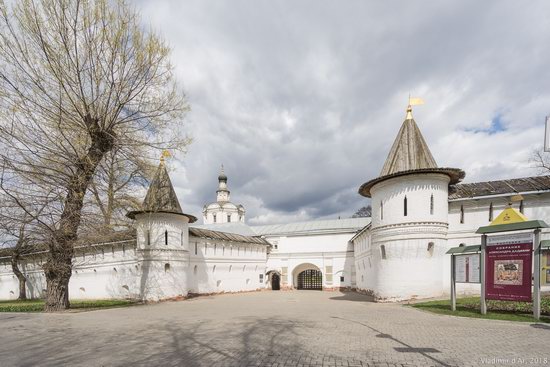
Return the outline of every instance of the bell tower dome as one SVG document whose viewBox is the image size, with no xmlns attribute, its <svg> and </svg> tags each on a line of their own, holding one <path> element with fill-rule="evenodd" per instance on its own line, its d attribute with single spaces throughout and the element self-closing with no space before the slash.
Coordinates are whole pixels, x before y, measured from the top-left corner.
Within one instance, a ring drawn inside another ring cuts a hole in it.
<svg viewBox="0 0 550 367">
<path fill-rule="evenodd" d="M 244 223 L 245 219 L 245 210 L 243 206 L 233 204 L 230 200 L 230 192 L 227 185 L 228 179 L 227 175 L 225 173 L 224 167 L 222 164 L 220 173 L 218 177 L 218 189 L 216 190 L 217 198 L 216 202 L 205 205 L 203 209 L 203 224 L 209 224 L 232 223 L 237 222 Z"/>
</svg>

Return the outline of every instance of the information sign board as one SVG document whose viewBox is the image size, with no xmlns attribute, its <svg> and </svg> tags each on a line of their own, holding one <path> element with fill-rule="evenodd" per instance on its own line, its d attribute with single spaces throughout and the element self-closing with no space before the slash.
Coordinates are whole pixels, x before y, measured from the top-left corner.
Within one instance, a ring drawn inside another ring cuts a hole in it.
<svg viewBox="0 0 550 367">
<path fill-rule="evenodd" d="M 486 283 L 485 292 L 486 299 L 530 302 L 532 299 L 532 260 L 533 238 L 532 233 L 516 234 L 500 235 L 488 237 L 487 242 L 485 268 Z"/>
<path fill-rule="evenodd" d="M 480 254 L 468 254 L 466 255 L 455 255 L 455 281 L 461 283 L 480 283 Z"/>
</svg>

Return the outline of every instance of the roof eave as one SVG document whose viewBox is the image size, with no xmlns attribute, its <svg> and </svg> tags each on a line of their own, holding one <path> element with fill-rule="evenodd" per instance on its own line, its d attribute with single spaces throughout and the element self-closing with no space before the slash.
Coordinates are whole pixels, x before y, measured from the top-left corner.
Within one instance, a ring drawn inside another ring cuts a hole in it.
<svg viewBox="0 0 550 367">
<path fill-rule="evenodd" d="M 448 175 L 450 179 L 449 185 L 455 184 L 461 181 L 465 177 L 465 173 L 463 170 L 455 168 L 423 168 L 421 169 L 417 169 L 405 171 L 397 172 L 392 174 L 379 177 L 369 181 L 361 185 L 358 191 L 360 195 L 370 198 L 371 194 L 370 190 L 377 184 L 392 178 L 409 175 L 418 174 L 436 173 Z"/>
</svg>

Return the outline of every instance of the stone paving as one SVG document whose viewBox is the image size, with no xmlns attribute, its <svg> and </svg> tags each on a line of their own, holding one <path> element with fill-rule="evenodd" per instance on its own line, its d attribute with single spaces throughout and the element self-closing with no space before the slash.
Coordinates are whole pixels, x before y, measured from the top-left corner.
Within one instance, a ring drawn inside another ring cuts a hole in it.
<svg viewBox="0 0 550 367">
<path fill-rule="evenodd" d="M 366 296 L 354 293 L 307 291 L 262 292 L 202 297 L 189 300 L 128 308 L 61 314 L 0 314 L 0 366 L 372 366 L 455 366 L 550 365 L 550 325 L 469 319 L 431 314 L 401 305 L 369 303 Z"/>
</svg>

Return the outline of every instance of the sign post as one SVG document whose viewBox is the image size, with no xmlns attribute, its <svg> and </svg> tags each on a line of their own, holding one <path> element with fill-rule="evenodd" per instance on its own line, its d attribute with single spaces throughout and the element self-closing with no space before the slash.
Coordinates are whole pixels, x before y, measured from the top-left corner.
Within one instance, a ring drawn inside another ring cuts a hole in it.
<svg viewBox="0 0 550 367">
<path fill-rule="evenodd" d="M 481 248 L 480 257 L 481 275 L 480 273 L 481 281 L 481 289 L 480 304 L 480 308 L 481 314 L 485 315 L 487 313 L 486 292 L 486 261 L 485 257 L 487 241 L 487 235 L 483 234 L 481 238 Z"/>
<path fill-rule="evenodd" d="M 540 319 L 541 309 L 540 285 L 541 281 L 540 271 L 541 267 L 541 252 L 540 229 L 536 229 L 534 232 L 534 241 L 533 245 L 534 255 L 534 284 L 533 293 L 534 297 L 533 302 L 533 316 L 536 320 Z"/>
<path fill-rule="evenodd" d="M 486 315 L 487 309 L 486 299 L 533 302 L 533 317 L 538 320 L 540 316 L 540 268 L 541 245 L 540 236 L 541 228 L 549 228 L 545 221 L 535 220 L 529 220 L 522 214 L 516 211 L 511 206 L 506 209 L 488 226 L 481 227 L 475 232 L 481 235 L 481 313 Z M 499 235 L 488 237 L 490 233 Z M 516 232 L 509 234 L 502 234 L 506 232 Z"/>
<path fill-rule="evenodd" d="M 456 287 L 455 266 L 455 256 L 451 254 L 451 309 L 452 311 L 456 311 Z"/>
<path fill-rule="evenodd" d="M 461 245 L 461 246 L 449 249 L 446 254 L 451 254 L 451 309 L 456 312 L 456 283 L 480 283 L 480 245 L 467 246 Z"/>
</svg>

